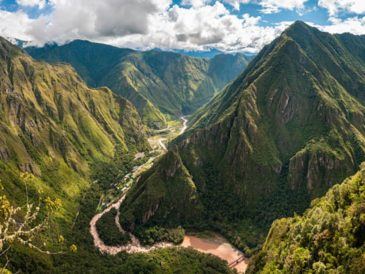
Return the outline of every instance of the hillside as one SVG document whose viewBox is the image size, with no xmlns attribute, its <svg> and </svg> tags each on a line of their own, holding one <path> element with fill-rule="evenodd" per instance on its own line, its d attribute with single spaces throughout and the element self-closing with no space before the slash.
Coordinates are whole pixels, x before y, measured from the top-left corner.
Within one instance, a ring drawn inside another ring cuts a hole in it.
<svg viewBox="0 0 365 274">
<path fill-rule="evenodd" d="M 146 254 L 120 255 L 113 257 L 101 255 L 94 247 L 89 230 L 89 222 L 96 212 L 103 194 L 108 190 L 126 174 L 132 170 L 134 164 L 133 159 L 136 152 L 146 152 L 150 149 L 141 119 L 133 105 L 125 99 L 114 94 L 108 88 L 94 89 L 88 88 L 70 65 L 51 65 L 33 60 L 30 56 L 0 37 L 0 113 L 2 118 L 0 122 L 0 166 L 1 220 L 3 220 L 8 200 L 13 205 L 21 206 L 42 199 L 53 201 L 57 199 L 60 206 L 46 224 L 46 229 L 33 237 L 34 245 L 41 247 L 42 252 L 23 244 L 18 240 L 9 244 L 1 239 L 1 249 L 0 264 L 14 273 L 80 273 L 86 269 L 91 273 L 157 273 L 172 273 L 174 269 L 179 269 L 185 273 L 201 273 L 207 269 L 212 273 L 232 273 L 225 262 L 215 257 L 202 254 L 192 250 L 169 249 L 159 250 Z M 47 255 L 44 251 L 56 252 L 56 255 Z M 69 250 L 70 244 L 75 244 L 73 252 Z M 1 236 L 6 234 L 1 224 Z M 41 207 L 40 215 L 46 214 Z"/>
<path fill-rule="evenodd" d="M 38 192 L 53 199 L 60 198 L 63 206 L 57 217 L 57 233 L 68 233 L 77 212 L 82 195 L 91 185 L 91 166 L 97 162 L 122 161 L 139 151 L 146 151 L 150 149 L 146 137 L 145 130 L 137 111 L 129 101 L 113 94 L 109 89 L 89 89 L 70 65 L 50 65 L 43 62 L 34 61 L 31 57 L 2 38 L 0 38 L 0 113 L 1 117 L 0 126 L 0 179 L 5 193 L 11 202 L 18 205 L 24 205 L 26 198 L 26 186 L 21 177 L 24 172 L 34 174 L 34 178 L 27 186 L 30 200 L 36 199 Z"/>
<path fill-rule="evenodd" d="M 84 41 L 77 40 L 62 46 L 53 45 L 42 48 L 28 48 L 27 50 L 34 58 L 48 61 L 52 63 L 59 62 L 64 62 L 72 64 L 86 82 L 94 87 L 101 86 L 106 86 L 133 102 L 137 108 L 145 123 L 152 127 L 160 128 L 166 126 L 166 118 L 175 118 L 184 114 L 189 114 L 207 102 L 223 87 L 241 73 L 250 60 L 242 54 L 220 54 L 211 59 L 191 57 L 172 52 L 154 51 L 140 52 Z"/>
<path fill-rule="evenodd" d="M 365 110 L 362 92 L 365 88 L 364 37 L 347 34 L 334 36 L 324 33 L 301 22 L 296 22 L 279 37 L 261 51 L 244 72 L 192 118 L 190 130 L 172 144 L 169 153 L 149 171 L 145 173 L 126 199 L 121 221 L 125 227 L 132 230 L 141 225 L 148 226 L 152 225 L 199 227 L 209 226 L 223 233 L 238 245 L 247 250 L 258 245 L 273 219 L 302 212 L 308 207 L 311 200 L 324 194 L 329 188 L 354 172 L 365 155 Z"/>
<path fill-rule="evenodd" d="M 359 172 L 347 179 L 341 184 L 331 188 L 324 197 L 314 200 L 311 207 L 301 216 L 276 220 L 272 226 L 261 252 L 253 258 L 250 268 L 249 273 L 341 273 L 364 273 L 365 269 L 364 253 L 365 249 L 365 209 L 364 205 L 365 185 L 365 170 L 363 166 Z"/>
</svg>

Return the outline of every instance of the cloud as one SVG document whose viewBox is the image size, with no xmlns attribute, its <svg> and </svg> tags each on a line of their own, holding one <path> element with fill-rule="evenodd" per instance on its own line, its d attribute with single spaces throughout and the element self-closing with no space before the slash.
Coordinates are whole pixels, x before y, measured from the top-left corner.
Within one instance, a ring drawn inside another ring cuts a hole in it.
<svg viewBox="0 0 365 274">
<path fill-rule="evenodd" d="M 276 13 L 283 9 L 292 10 L 298 10 L 303 9 L 305 4 L 308 0 L 262 0 L 258 3 L 263 7 L 262 12 L 267 13 Z"/>
<path fill-rule="evenodd" d="M 178 49 L 201 50 L 211 48 L 216 48 L 226 51 L 237 51 L 241 50 L 258 51 L 263 45 L 268 43 L 284 29 L 280 24 L 270 27 L 260 27 L 261 18 L 248 15 L 249 14 L 235 15 L 219 1 L 203 0 L 204 4 L 187 0 L 190 4 L 186 6 L 172 5 L 172 0 L 141 0 L 137 1 L 123 0 L 80 0 L 76 1 L 56 0 L 50 0 L 51 12 L 34 19 L 29 18 L 24 11 L 20 10 L 16 13 L 0 11 L 0 16 L 7 17 L 0 22 L 0 34 L 7 36 L 30 40 L 33 45 L 42 45 L 48 42 L 64 43 L 74 39 L 84 39 L 116 45 L 116 46 L 148 49 L 157 47 L 167 49 L 174 48 Z"/>
<path fill-rule="evenodd" d="M 41 43 L 50 41 L 63 42 L 76 38 L 89 39 L 103 38 L 135 34 L 144 34 L 148 32 L 149 21 L 150 17 L 167 9 L 171 3 L 171 0 L 140 0 L 136 1 L 124 0 L 80 0 L 76 1 L 58 0 L 50 0 L 53 11 L 49 14 L 41 16 L 34 21 L 29 32 L 35 39 L 36 42 Z"/>
<path fill-rule="evenodd" d="M 40 9 L 44 8 L 46 4 L 46 0 L 16 0 L 17 4 L 21 6 L 30 7 L 38 7 Z"/>
<path fill-rule="evenodd" d="M 250 2 L 252 2 L 252 0 L 224 0 L 222 1 L 230 5 L 236 9 L 237 10 L 239 10 L 240 6 L 240 4 L 246 4 Z"/>
<path fill-rule="evenodd" d="M 62 0 L 47 0 L 51 7 L 50 12 L 37 18 L 30 18 L 22 8 L 15 12 L 0 10 L 0 35 L 10 38 L 18 38 L 24 40 L 31 41 L 31 44 L 40 46 L 48 42 L 56 42 L 60 44 L 76 39 L 83 39 L 110 44 L 117 46 L 144 49 L 158 48 L 169 49 L 202 50 L 216 48 L 225 51 L 244 51 L 257 52 L 281 33 L 291 22 L 282 22 L 269 25 L 259 16 L 252 16 L 248 14 L 238 14 L 227 6 L 227 1 L 239 3 L 259 0 L 225 0 L 224 5 L 221 1 L 205 0 L 184 0 L 184 5 L 173 4 L 171 0 L 140 0 L 136 1 L 124 0 L 80 0 L 76 1 Z M 318 26 L 321 30 L 337 33 L 349 31 L 356 34 L 365 34 L 365 19 L 360 17 L 349 18 L 341 20 L 332 15 L 329 26 Z M 275 12 L 279 9 L 301 9 L 306 0 L 299 0 L 283 1 L 261 0 L 260 5 L 268 12 Z"/>
<path fill-rule="evenodd" d="M 224 0 L 222 1 L 234 7 L 237 11 L 240 7 L 240 4 L 244 4 L 251 3 L 256 4 L 262 7 L 262 12 L 265 13 L 276 13 L 283 9 L 292 10 L 303 9 L 305 3 L 309 0 Z"/>
<path fill-rule="evenodd" d="M 14 41 L 15 38 L 27 41 L 34 39 L 32 36 L 26 34 L 28 28 L 33 20 L 29 18 L 27 14 L 22 11 L 12 12 L 5 11 L 0 9 L 0 35 L 12 41 Z"/>
<path fill-rule="evenodd" d="M 331 17 L 343 11 L 352 13 L 357 14 L 364 14 L 365 12 L 365 1 L 363 0 L 319 0 L 318 2 L 318 6 L 322 7 L 328 10 L 328 11 Z"/>
<path fill-rule="evenodd" d="M 365 17 L 353 17 L 345 19 L 340 19 L 336 18 L 332 17 L 334 18 L 330 18 L 330 20 L 332 24 L 327 26 L 317 26 L 320 30 L 332 33 L 342 33 L 349 32 L 353 34 L 360 35 L 365 34 Z"/>
<path fill-rule="evenodd" d="M 147 35 L 132 35 L 106 41 L 120 46 L 133 47 L 152 48 L 157 47 L 167 49 L 173 48 L 193 50 L 204 50 L 210 48 L 217 48 L 223 51 L 247 51 L 256 52 L 273 39 L 286 27 L 280 24 L 270 27 L 264 27 L 260 26 L 261 18 L 252 16 L 245 14 L 241 16 L 233 15 L 221 2 L 216 2 L 212 5 L 196 7 L 180 7 L 175 5 L 165 12 L 151 18 L 149 31 Z"/>
<path fill-rule="evenodd" d="M 212 1 L 210 0 L 182 0 L 181 4 L 184 5 L 188 5 L 194 7 L 201 7 L 205 5 L 206 4 L 208 4 Z"/>
</svg>

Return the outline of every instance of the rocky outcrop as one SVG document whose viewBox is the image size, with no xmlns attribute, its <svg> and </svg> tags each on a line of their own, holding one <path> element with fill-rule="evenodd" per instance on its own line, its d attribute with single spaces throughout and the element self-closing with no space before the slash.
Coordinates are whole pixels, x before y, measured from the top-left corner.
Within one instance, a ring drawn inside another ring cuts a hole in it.
<svg viewBox="0 0 365 274">
<path fill-rule="evenodd" d="M 10 159 L 10 155 L 8 149 L 5 147 L 1 147 L 0 145 L 0 160 L 5 161 L 9 160 Z"/>
<path fill-rule="evenodd" d="M 35 164 L 31 162 L 27 162 L 23 163 L 19 163 L 19 165 L 18 165 L 20 170 L 25 173 L 30 173 L 34 175 L 39 176 L 41 175 L 41 172 L 38 166 Z"/>
</svg>

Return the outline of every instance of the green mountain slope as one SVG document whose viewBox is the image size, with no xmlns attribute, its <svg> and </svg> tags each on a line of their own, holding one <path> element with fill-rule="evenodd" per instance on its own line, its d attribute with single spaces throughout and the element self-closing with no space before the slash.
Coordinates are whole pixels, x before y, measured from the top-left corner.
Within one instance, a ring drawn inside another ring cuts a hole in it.
<svg viewBox="0 0 365 274">
<path fill-rule="evenodd" d="M 23 205 L 25 201 L 25 183 L 19 176 L 25 172 L 34 174 L 35 178 L 28 186 L 29 197 L 33 200 L 37 195 L 37 190 L 54 199 L 59 197 L 63 203 L 63 209 L 59 216 L 60 231 L 69 229 L 76 215 L 83 192 L 89 188 L 91 183 L 90 174 L 90 166 L 99 161 L 107 162 L 118 157 L 122 159 L 129 154 L 133 155 L 137 152 L 149 150 L 144 127 L 138 113 L 132 104 L 123 98 L 115 95 L 108 89 L 89 89 L 70 65 L 52 65 L 35 61 L 28 55 L 0 37 L 0 177 L 5 193 L 14 204 Z"/>
<path fill-rule="evenodd" d="M 55 212 L 47 225 L 47 229 L 36 235 L 35 244 L 47 251 L 64 252 L 56 255 L 49 255 L 15 242 L 11 244 L 12 249 L 8 250 L 2 240 L 0 262 L 1 270 L 5 266 L 14 273 L 81 273 L 86 271 L 90 273 L 173 273 L 177 268 L 186 273 L 205 273 L 205 269 L 212 273 L 232 273 L 225 262 L 215 257 L 202 254 L 192 250 L 184 250 L 172 248 L 156 251 L 146 254 L 120 254 L 116 256 L 104 256 L 95 249 L 89 230 L 89 223 L 99 205 L 101 195 L 113 185 L 109 180 L 118 181 L 118 174 L 134 164 L 129 161 L 137 151 L 145 151 L 149 150 L 144 127 L 136 109 L 129 101 L 114 94 L 107 88 L 89 89 L 70 65 L 52 65 L 42 62 L 34 61 L 31 57 L 0 37 L 0 183 L 2 214 L 4 211 L 4 193 L 9 199 L 11 204 L 23 206 L 29 198 L 30 203 L 40 198 L 60 199 L 61 208 Z M 74 243 L 77 247 L 77 253 L 68 251 L 68 247 Z M 26 181 L 22 175 L 24 172 L 33 173 Z M 59 235 L 63 235 L 64 243 L 59 242 Z M 2 228 L 1 236 L 5 235 Z"/>
<path fill-rule="evenodd" d="M 277 39 L 263 49 L 238 78 L 193 117 L 190 130 L 170 147 L 170 152 L 150 171 L 145 174 L 127 198 L 121 220 L 131 230 L 137 225 L 151 225 L 158 224 L 167 226 L 186 225 L 200 226 L 208 224 L 222 231 L 236 243 L 245 242 L 252 246 L 256 246 L 258 236 L 249 239 L 246 231 L 265 231 L 274 219 L 302 211 L 308 206 L 311 199 L 322 195 L 333 185 L 340 182 L 347 176 L 355 171 L 365 155 L 365 110 L 362 91 L 365 87 L 365 73 L 362 53 L 365 47 L 364 38 L 347 34 L 334 36 L 319 31 L 297 21 Z M 341 70 L 339 74 L 334 66 Z"/>
<path fill-rule="evenodd" d="M 66 62 L 72 64 L 82 77 L 92 86 L 107 86 L 117 93 L 122 95 L 134 103 L 145 122 L 152 127 L 164 127 L 166 122 L 164 115 L 175 117 L 190 113 L 207 102 L 223 87 L 241 73 L 250 60 L 242 54 L 231 55 L 227 54 L 218 55 L 211 59 L 189 57 L 171 52 L 155 51 L 139 52 L 83 41 L 75 41 L 63 46 L 47 46 L 43 48 L 28 48 L 27 51 L 35 58 L 53 62 Z"/>
<path fill-rule="evenodd" d="M 271 228 L 261 252 L 252 259 L 249 273 L 365 273 L 365 262 L 364 258 L 365 250 L 365 206 L 364 202 L 365 192 L 365 170 L 363 166 L 360 172 L 345 180 L 341 185 L 336 185 L 329 190 L 324 197 L 314 200 L 311 207 L 301 216 L 276 220 Z"/>
</svg>

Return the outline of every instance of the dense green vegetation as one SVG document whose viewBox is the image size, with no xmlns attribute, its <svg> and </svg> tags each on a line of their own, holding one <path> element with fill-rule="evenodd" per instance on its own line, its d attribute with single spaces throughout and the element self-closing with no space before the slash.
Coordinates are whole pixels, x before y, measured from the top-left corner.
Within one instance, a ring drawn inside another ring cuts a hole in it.
<svg viewBox="0 0 365 274">
<path fill-rule="evenodd" d="M 89 190 L 85 192 L 83 198 L 80 203 L 79 214 L 71 230 L 66 231 L 65 238 L 70 242 L 74 242 L 77 246 L 77 253 L 67 252 L 61 255 L 49 256 L 21 246 L 15 246 L 8 255 L 10 259 L 9 269 L 14 273 L 20 270 L 27 273 L 84 273 L 86 268 L 89 273 L 120 273 L 133 274 L 137 273 L 152 274 L 189 273 L 193 274 L 198 273 L 234 273 L 228 267 L 226 263 L 215 256 L 211 256 L 199 253 L 191 249 L 170 248 L 158 250 L 145 254 L 130 254 L 123 253 L 113 256 L 102 255 L 94 248 L 92 239 L 89 233 L 89 225 L 90 219 L 94 216 L 101 193 L 103 192 L 102 187 L 97 184 L 93 184 Z M 106 231 L 112 233 L 113 226 L 105 226 Z M 107 238 L 113 241 L 116 239 Z"/>
<path fill-rule="evenodd" d="M 324 197 L 314 200 L 310 208 L 301 216 L 276 220 L 272 225 L 262 250 L 252 260 L 249 273 L 360 273 L 364 273 L 365 268 L 365 171 L 364 165 L 361 170 L 353 176 L 347 179 L 341 184 L 331 188 Z"/>
<path fill-rule="evenodd" d="M 252 61 L 246 71 L 192 117 L 190 130 L 174 141 L 167 153 L 133 185 L 121 208 L 120 223 L 140 238 L 142 243 L 151 244 L 161 241 L 182 242 L 185 230 L 215 230 L 226 237 L 249 256 L 256 253 L 264 241 L 262 249 L 252 259 L 250 273 L 363 273 L 365 269 L 365 213 L 364 208 L 365 168 L 339 185 L 342 180 L 354 172 L 365 158 L 365 109 L 363 91 L 365 87 L 365 38 L 348 34 L 336 35 L 321 32 L 301 22 L 296 22 L 269 45 Z M 78 273 L 87 270 L 92 273 L 231 273 L 226 264 L 219 259 L 190 250 L 175 248 L 157 250 L 146 254 L 119 254 L 114 257 L 102 255 L 95 249 L 89 233 L 89 222 L 98 207 L 117 190 L 116 186 L 135 164 L 132 159 L 136 152 L 149 150 L 140 113 L 150 126 L 162 127 L 165 117 L 161 114 L 174 115 L 191 112 L 215 94 L 216 88 L 230 80 L 220 72 L 227 57 L 219 56 L 211 60 L 191 58 L 172 53 L 123 51 L 119 49 L 78 41 L 62 47 L 54 46 L 46 49 L 39 57 L 55 56 L 51 61 L 66 59 L 75 65 L 85 79 L 95 85 L 107 84 L 136 103 L 139 112 L 126 100 L 115 95 L 109 89 L 89 89 L 70 66 L 37 62 L 1 38 L 0 47 L 0 112 L 3 118 L 0 123 L 0 179 L 4 179 L 4 191 L 8 200 L 20 205 L 27 201 L 21 171 L 35 174 L 27 185 L 29 197 L 35 197 L 39 189 L 52 201 L 62 201 L 62 206 L 54 215 L 52 228 L 41 235 L 43 247 L 55 247 L 51 235 L 61 235 L 67 246 L 73 243 L 72 252 L 51 256 L 17 243 L 9 251 L 9 270 L 30 273 Z M 122 244 L 128 242 L 128 235 L 122 234 L 115 224 L 117 215 L 114 208 L 100 220 L 97 227 L 106 244 Z M 105 50 L 114 70 L 102 65 L 102 55 Z M 91 52 L 87 59 L 75 59 L 81 44 L 83 52 Z M 237 74 L 240 61 L 238 56 L 230 56 L 229 67 L 236 62 Z M 94 63 L 100 65 L 100 70 L 91 67 L 93 55 L 101 55 Z M 272 224 L 265 242 L 264 237 Z M 185 79 L 176 78 L 175 73 Z"/>
<path fill-rule="evenodd" d="M 106 245 L 111 245 L 109 246 L 118 245 L 122 245 L 127 244 L 130 239 L 129 235 L 127 234 L 121 233 L 115 223 L 115 218 L 117 213 L 115 209 L 113 207 L 111 210 L 100 219 L 96 226 L 100 237 Z"/>
<path fill-rule="evenodd" d="M 124 156 L 149 149 L 144 127 L 138 114 L 133 105 L 124 99 L 115 95 L 109 90 L 105 88 L 96 90 L 88 88 L 70 66 L 66 65 L 51 66 L 45 63 L 35 61 L 28 55 L 0 37 L 0 87 L 1 91 L 0 102 L 0 114 L 2 118 L 0 124 L 0 179 L 3 179 L 5 191 L 10 200 L 20 204 L 24 204 L 24 183 L 20 178 L 21 171 L 34 174 L 36 179 L 27 187 L 31 196 L 40 191 L 53 199 L 60 198 L 63 202 L 64 210 L 59 217 L 69 224 L 73 222 L 83 190 L 89 187 L 90 164 L 100 161 L 110 161 L 117 152 Z"/>
<path fill-rule="evenodd" d="M 0 266 L 5 266 L 13 273 L 82 273 L 86 270 L 90 273 L 157 273 L 203 273 L 205 268 L 210 273 L 231 273 L 225 262 L 213 257 L 200 254 L 191 250 L 170 249 L 155 251 L 149 254 L 128 255 L 124 253 L 115 257 L 102 255 L 94 247 L 89 230 L 89 222 L 96 212 L 101 196 L 109 193 L 110 189 L 124 177 L 138 161 L 132 161 L 136 152 L 145 151 L 147 156 L 149 147 L 146 138 L 145 130 L 137 111 L 128 101 L 115 95 L 109 89 L 89 89 L 69 65 L 52 65 L 35 61 L 22 51 L 0 37 L 0 113 L 2 118 L 0 124 L 0 179 L 7 199 L 15 206 L 22 206 L 37 199 L 41 193 L 47 203 L 55 201 L 61 205 L 47 222 L 47 226 L 37 236 L 35 244 L 46 251 L 61 251 L 62 254 L 49 255 L 16 241 L 4 256 L 0 256 Z M 109 213 L 97 224 L 104 240 L 111 244 L 124 242 L 128 239 L 115 234 L 115 210 Z M 170 240 L 180 239 L 179 229 L 167 234 Z M 24 180 L 24 172 L 33 174 L 30 180 Z M 15 217 L 18 223 L 22 220 L 20 215 Z"/>
<path fill-rule="evenodd" d="M 221 54 L 210 59 L 190 57 L 171 52 L 156 51 L 138 52 L 85 41 L 77 40 L 63 46 L 51 45 L 41 48 L 28 48 L 27 51 L 35 58 L 52 62 L 67 62 L 74 66 L 84 80 L 93 87 L 106 86 L 128 99 L 136 106 L 145 123 L 154 128 L 160 128 L 166 126 L 166 117 L 174 117 L 190 113 L 207 102 L 224 86 L 241 73 L 250 60 L 242 54 Z"/>
<path fill-rule="evenodd" d="M 161 228 L 157 226 L 152 226 L 154 227 L 143 228 L 145 227 L 139 227 L 135 232 L 135 234 L 143 245 L 151 245 L 158 242 L 170 242 L 176 244 L 176 245 L 182 243 L 184 238 L 185 232 L 183 228 L 175 228 L 171 229 Z"/>
<path fill-rule="evenodd" d="M 324 194 L 329 188 L 354 172 L 365 157 L 365 109 L 361 90 L 365 89 L 365 58 L 359 53 L 365 50 L 364 38 L 348 34 L 334 36 L 317 30 L 301 22 L 297 22 L 283 32 L 281 36 L 264 48 L 248 67 L 246 71 L 192 117 L 190 130 L 175 140 L 169 152 L 149 171 L 138 182 L 127 197 L 122 212 L 125 227 L 132 229 L 139 226 L 157 225 L 167 227 L 182 225 L 184 228 L 210 226 L 224 234 L 238 245 L 249 251 L 262 240 L 272 221 L 278 218 L 303 212 L 309 205 L 311 200 Z"/>
</svg>

